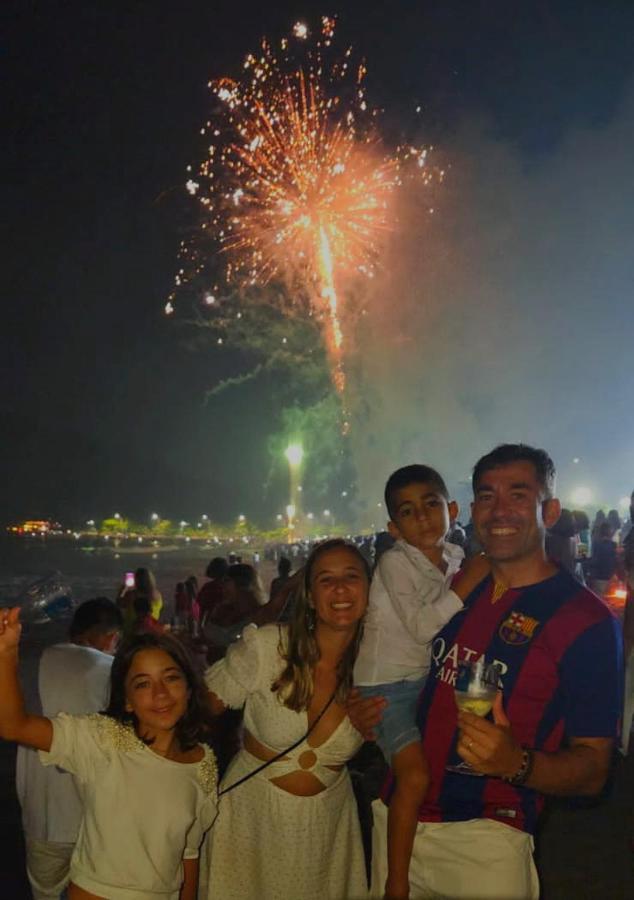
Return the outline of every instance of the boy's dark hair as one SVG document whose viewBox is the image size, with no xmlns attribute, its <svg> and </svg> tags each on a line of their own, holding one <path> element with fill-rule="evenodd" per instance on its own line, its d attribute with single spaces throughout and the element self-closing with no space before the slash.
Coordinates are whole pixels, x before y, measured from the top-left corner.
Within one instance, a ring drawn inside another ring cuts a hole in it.
<svg viewBox="0 0 634 900">
<path fill-rule="evenodd" d="M 69 633 L 71 641 L 75 640 L 90 631 L 100 635 L 121 631 L 123 627 L 123 620 L 121 611 L 113 602 L 104 597 L 97 597 L 83 602 L 75 611 L 70 626 Z"/>
<path fill-rule="evenodd" d="M 394 520 L 396 512 L 395 503 L 395 496 L 396 492 L 412 484 L 419 483 L 429 484 L 435 489 L 448 501 L 449 495 L 445 482 L 436 470 L 428 466 L 420 464 L 413 464 L 401 468 L 392 473 L 386 484 L 384 493 L 385 503 L 390 519 Z"/>
<path fill-rule="evenodd" d="M 551 499 L 554 495 L 556 471 L 553 461 L 545 450 L 519 443 L 498 445 L 494 450 L 482 457 L 476 464 L 473 470 L 472 483 L 474 496 L 485 472 L 516 462 L 528 462 L 533 464 L 536 472 L 537 479 L 542 489 L 545 499 Z"/>
<path fill-rule="evenodd" d="M 182 750 L 189 750 L 206 737 L 211 720 L 207 697 L 207 691 L 195 668 L 187 649 L 175 638 L 167 634 L 155 634 L 143 633 L 126 639 L 120 644 L 113 661 L 110 680 L 111 688 L 109 704 L 103 714 L 126 724 L 132 724 L 136 730 L 138 723 L 136 716 L 126 710 L 125 681 L 134 657 L 139 651 L 158 649 L 167 653 L 181 670 L 185 676 L 190 693 L 186 711 L 174 729 Z"/>
</svg>

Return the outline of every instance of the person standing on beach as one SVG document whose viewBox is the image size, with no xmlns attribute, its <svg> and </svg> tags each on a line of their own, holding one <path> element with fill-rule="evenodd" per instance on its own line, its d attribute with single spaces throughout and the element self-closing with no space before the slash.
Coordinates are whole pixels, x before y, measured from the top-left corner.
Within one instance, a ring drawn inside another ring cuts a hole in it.
<svg viewBox="0 0 634 900">
<path fill-rule="evenodd" d="M 465 610 L 454 617 L 432 643 L 433 665 L 421 697 L 417 720 L 430 770 L 430 788 L 420 809 L 409 874 L 411 900 L 430 897 L 457 900 L 536 900 L 540 889 L 532 856 L 533 834 L 545 795 L 597 796 L 605 784 L 622 711 L 622 635 L 617 621 L 603 602 L 546 557 L 545 532 L 556 523 L 561 507 L 554 495 L 555 467 L 547 452 L 521 444 L 501 445 L 479 460 L 474 469 L 472 514 L 476 535 L 491 563 L 492 572 L 465 601 Z M 454 688 L 458 664 L 481 659 L 498 667 L 501 686 L 494 703 L 492 719 L 456 709 Z M 392 783 L 389 779 L 382 798 L 374 802 L 372 896 L 380 897 L 387 874 L 387 822 Z M 386 702 L 379 697 L 349 700 L 349 718 L 362 734 L 370 736 Z M 461 760 L 471 766 L 474 774 L 458 774 L 455 766 Z"/>
<path fill-rule="evenodd" d="M 57 900 L 69 881 L 70 860 L 77 837 L 82 814 L 82 807 L 73 776 L 57 767 L 43 767 L 36 749 L 20 746 L 17 753 L 16 788 L 22 811 L 22 821 L 25 838 L 27 874 L 34 900 Z M 100 597 L 85 602 L 76 609 L 70 628 L 69 641 L 46 648 L 41 657 L 38 674 L 38 700 L 43 716 L 54 717 L 61 711 L 76 714 L 97 713 L 108 704 L 110 673 L 114 651 L 119 639 L 123 623 L 121 612 L 113 602 Z"/>
</svg>

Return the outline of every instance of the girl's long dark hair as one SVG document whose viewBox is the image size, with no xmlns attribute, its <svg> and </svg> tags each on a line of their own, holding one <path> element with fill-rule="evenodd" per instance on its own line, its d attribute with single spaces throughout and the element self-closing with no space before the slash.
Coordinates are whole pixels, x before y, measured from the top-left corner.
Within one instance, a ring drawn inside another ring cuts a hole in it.
<svg viewBox="0 0 634 900">
<path fill-rule="evenodd" d="M 211 719 L 207 697 L 207 691 L 199 675 L 185 646 L 175 638 L 167 634 L 144 633 L 127 638 L 120 644 L 113 661 L 110 680 L 111 684 L 110 700 L 104 714 L 125 724 L 132 724 L 140 738 L 144 740 L 143 735 L 138 733 L 138 718 L 126 710 L 126 700 L 125 681 L 133 659 L 139 651 L 158 649 L 168 654 L 184 674 L 190 693 L 186 711 L 175 727 L 175 733 L 183 751 L 191 749 L 208 736 Z"/>
</svg>

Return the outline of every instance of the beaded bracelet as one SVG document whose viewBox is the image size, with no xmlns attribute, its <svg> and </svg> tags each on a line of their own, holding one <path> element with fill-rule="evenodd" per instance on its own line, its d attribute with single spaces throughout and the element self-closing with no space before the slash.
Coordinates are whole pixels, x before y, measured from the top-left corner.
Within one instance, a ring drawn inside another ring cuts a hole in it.
<svg viewBox="0 0 634 900">
<path fill-rule="evenodd" d="M 534 760 L 534 754 L 532 749 L 523 746 L 523 749 L 522 761 L 519 770 L 512 776 L 503 778 L 503 780 L 515 786 L 522 786 L 528 779 L 532 771 Z"/>
</svg>

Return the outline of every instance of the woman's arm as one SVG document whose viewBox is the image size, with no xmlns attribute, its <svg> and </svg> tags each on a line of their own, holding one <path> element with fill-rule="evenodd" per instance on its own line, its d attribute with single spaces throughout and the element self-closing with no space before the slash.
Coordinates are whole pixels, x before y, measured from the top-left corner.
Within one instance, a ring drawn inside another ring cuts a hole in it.
<svg viewBox="0 0 634 900">
<path fill-rule="evenodd" d="M 180 895 L 179 900 L 196 900 L 198 886 L 199 858 L 183 858 L 184 878 L 180 891 Z"/>
<path fill-rule="evenodd" d="M 124 582 L 119 588 L 117 592 L 116 599 L 116 604 L 121 608 L 125 609 L 129 604 L 131 599 L 130 596 L 132 589 L 128 587 Z"/>
<path fill-rule="evenodd" d="M 0 736 L 6 740 L 14 741 L 41 750 L 50 751 L 53 733 L 52 722 L 45 717 L 29 715 L 24 709 L 23 695 L 18 678 L 18 648 L 21 631 L 19 620 L 20 607 L 0 610 Z"/>
</svg>

